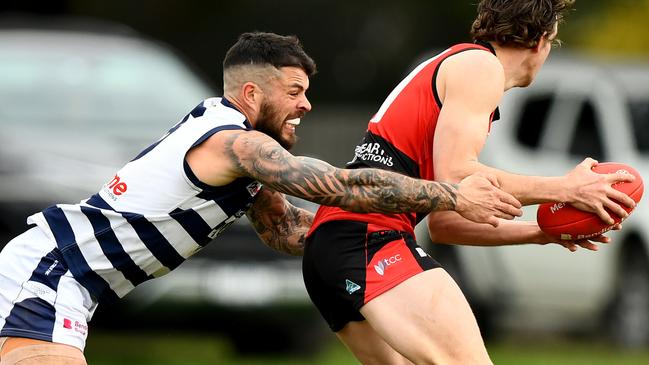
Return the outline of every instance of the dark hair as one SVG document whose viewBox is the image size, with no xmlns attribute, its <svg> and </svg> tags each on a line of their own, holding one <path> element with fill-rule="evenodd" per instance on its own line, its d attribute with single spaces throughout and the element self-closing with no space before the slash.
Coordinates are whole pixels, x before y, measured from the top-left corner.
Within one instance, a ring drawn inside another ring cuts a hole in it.
<svg viewBox="0 0 649 365">
<path fill-rule="evenodd" d="M 560 22 L 574 3 L 574 0 L 481 0 L 478 5 L 476 18 L 471 27 L 471 35 L 475 41 L 494 41 L 501 45 L 529 48 L 535 47 L 546 32 L 549 36 L 553 31 L 555 23 Z"/>
<path fill-rule="evenodd" d="M 272 33 L 260 32 L 248 32 L 240 35 L 237 42 L 228 50 L 223 62 L 223 69 L 225 70 L 230 67 L 240 65 L 271 65 L 277 68 L 286 67 L 300 67 L 309 77 L 316 73 L 316 65 L 312 58 L 305 53 L 299 40 L 296 36 L 283 36 Z"/>
</svg>

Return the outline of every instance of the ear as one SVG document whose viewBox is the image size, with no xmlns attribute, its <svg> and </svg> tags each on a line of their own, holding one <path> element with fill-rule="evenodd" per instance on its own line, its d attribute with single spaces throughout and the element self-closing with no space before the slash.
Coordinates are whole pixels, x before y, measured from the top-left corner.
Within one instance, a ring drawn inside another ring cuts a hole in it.
<svg viewBox="0 0 649 365">
<path fill-rule="evenodd" d="M 532 49 L 534 53 L 538 53 L 541 49 L 544 43 L 548 41 L 547 36 L 548 36 L 547 32 L 544 32 L 539 39 L 537 43 Z"/>
<path fill-rule="evenodd" d="M 247 82 L 242 85 L 242 94 L 244 102 L 251 105 L 254 105 L 260 101 L 261 96 L 262 92 L 260 87 L 256 84 L 252 82 Z"/>
</svg>

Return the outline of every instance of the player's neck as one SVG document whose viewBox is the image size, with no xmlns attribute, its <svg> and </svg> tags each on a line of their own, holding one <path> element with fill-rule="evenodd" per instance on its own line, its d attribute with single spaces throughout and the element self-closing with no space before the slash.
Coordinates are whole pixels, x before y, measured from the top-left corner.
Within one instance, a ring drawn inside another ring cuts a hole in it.
<svg viewBox="0 0 649 365">
<path fill-rule="evenodd" d="M 522 48 L 512 47 L 504 47 L 496 44 L 492 44 L 496 51 L 496 56 L 503 66 L 505 77 L 505 86 L 504 90 L 506 91 L 512 88 L 522 86 L 527 86 L 528 72 L 526 65 L 530 50 Z"/>
</svg>

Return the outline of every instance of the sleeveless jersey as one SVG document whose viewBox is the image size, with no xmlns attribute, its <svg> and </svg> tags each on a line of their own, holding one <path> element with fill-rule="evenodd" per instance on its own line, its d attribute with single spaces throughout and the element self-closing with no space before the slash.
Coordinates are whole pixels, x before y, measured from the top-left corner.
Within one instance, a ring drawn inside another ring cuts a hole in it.
<svg viewBox="0 0 649 365">
<path fill-rule="evenodd" d="M 438 71 L 442 62 L 449 57 L 463 51 L 477 49 L 495 53 L 489 44 L 467 44 L 456 45 L 421 63 L 395 87 L 370 121 L 364 138 L 355 148 L 353 160 L 347 164 L 347 168 L 376 168 L 394 171 L 415 178 L 434 180 L 433 151 L 433 143 L 436 125 L 442 105 L 436 89 L 436 80 Z M 354 213 L 335 207 L 322 206 L 316 214 L 309 235 L 322 223 L 334 220 L 344 220 L 361 221 L 376 224 L 382 227 L 408 232 L 414 235 L 414 225 L 426 216 L 413 213 L 401 214 Z"/>
<path fill-rule="evenodd" d="M 226 99 L 211 98 L 202 102 L 160 139 L 119 170 L 112 180 L 106 183 L 97 194 L 78 204 L 57 204 L 29 217 L 28 223 L 36 224 L 55 241 L 74 277 L 101 303 L 112 302 L 125 295 L 140 283 L 171 271 L 217 236 L 232 222 L 243 215 L 252 204 L 261 184 L 249 178 L 240 178 L 225 186 L 214 187 L 198 181 L 185 160 L 186 153 L 214 134 L 224 130 L 252 130 L 251 126 L 243 114 L 236 110 Z"/>
</svg>

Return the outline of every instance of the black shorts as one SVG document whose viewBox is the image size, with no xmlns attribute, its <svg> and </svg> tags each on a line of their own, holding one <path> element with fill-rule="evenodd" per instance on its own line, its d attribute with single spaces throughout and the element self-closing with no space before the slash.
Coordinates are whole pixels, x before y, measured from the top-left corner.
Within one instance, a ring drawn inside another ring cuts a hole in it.
<svg viewBox="0 0 649 365">
<path fill-rule="evenodd" d="M 363 222 L 349 221 L 331 221 L 320 225 L 306 240 L 302 269 L 306 288 L 311 299 L 334 332 L 341 330 L 348 322 L 365 320 L 358 309 L 376 297 L 415 275 L 424 271 L 441 266 L 420 248 L 412 235 Z"/>
</svg>

